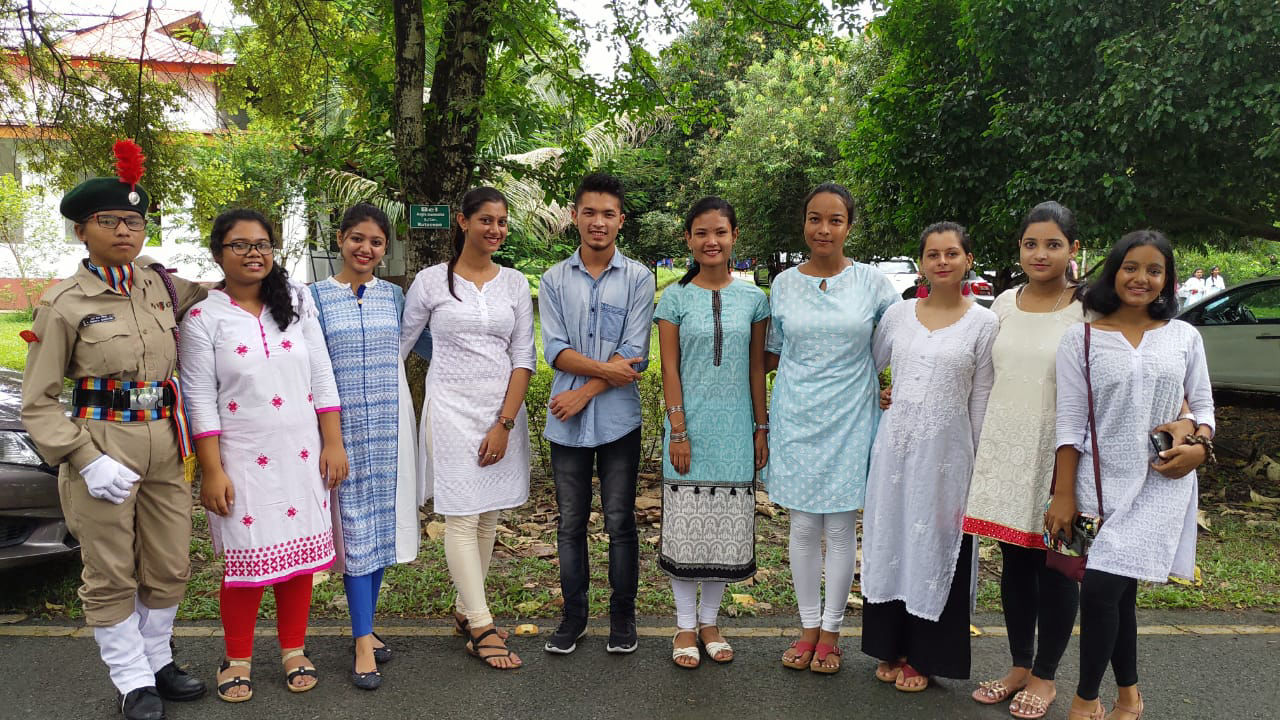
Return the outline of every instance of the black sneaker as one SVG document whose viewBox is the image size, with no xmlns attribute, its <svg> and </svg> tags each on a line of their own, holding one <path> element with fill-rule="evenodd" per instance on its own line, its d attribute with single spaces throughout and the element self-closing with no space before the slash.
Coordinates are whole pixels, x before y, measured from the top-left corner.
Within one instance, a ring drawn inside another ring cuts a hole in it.
<svg viewBox="0 0 1280 720">
<path fill-rule="evenodd" d="M 544 650 L 549 653 L 565 655 L 573 653 L 576 649 L 578 641 L 587 634 L 587 619 L 573 619 L 565 617 L 544 645 Z"/>
<path fill-rule="evenodd" d="M 607 653 L 626 654 L 634 652 L 638 647 L 638 637 L 634 615 L 624 617 L 611 617 L 611 628 L 606 648 Z"/>
</svg>

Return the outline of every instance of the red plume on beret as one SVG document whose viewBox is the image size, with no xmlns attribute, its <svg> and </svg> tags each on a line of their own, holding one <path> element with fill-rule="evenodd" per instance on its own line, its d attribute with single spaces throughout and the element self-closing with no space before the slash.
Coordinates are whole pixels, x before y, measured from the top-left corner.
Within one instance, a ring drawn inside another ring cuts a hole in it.
<svg viewBox="0 0 1280 720">
<path fill-rule="evenodd" d="M 144 165 L 145 157 L 140 146 L 131 139 L 124 139 L 113 143 L 113 153 L 117 159 L 116 166 L 116 171 L 121 181 L 129 185 L 132 190 L 136 190 L 136 186 L 144 173 Z"/>
</svg>

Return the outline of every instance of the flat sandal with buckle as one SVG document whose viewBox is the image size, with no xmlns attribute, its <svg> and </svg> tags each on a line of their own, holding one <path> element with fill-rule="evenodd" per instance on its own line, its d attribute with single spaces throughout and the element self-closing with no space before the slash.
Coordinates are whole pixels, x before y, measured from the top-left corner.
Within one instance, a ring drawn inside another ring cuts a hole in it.
<svg viewBox="0 0 1280 720">
<path fill-rule="evenodd" d="M 318 671 L 313 665 L 303 665 L 290 670 L 286 669 L 286 686 L 290 692 L 299 693 L 310 691 L 318 684 Z M 296 657 L 307 655 L 305 647 L 286 652 L 282 657 L 282 664 Z M 308 676 L 313 678 L 317 681 L 304 686 L 294 686 L 293 680 L 301 676 Z"/>
<path fill-rule="evenodd" d="M 216 688 L 217 695 L 221 700 L 231 703 L 238 703 L 250 700 L 253 696 L 253 687 L 249 675 L 242 676 L 237 674 L 230 679 L 218 684 Z M 251 661 L 235 659 L 224 659 L 219 668 L 219 673 L 224 672 L 233 667 L 246 667 L 246 673 L 251 666 Z M 243 696 L 231 696 L 226 694 L 229 690 L 242 686 L 248 688 L 249 692 Z"/>
</svg>

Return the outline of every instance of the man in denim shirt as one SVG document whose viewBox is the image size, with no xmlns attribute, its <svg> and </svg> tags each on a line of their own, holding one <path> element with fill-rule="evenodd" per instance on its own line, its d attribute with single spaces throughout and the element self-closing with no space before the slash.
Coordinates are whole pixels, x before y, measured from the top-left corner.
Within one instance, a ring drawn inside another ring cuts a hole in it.
<svg viewBox="0 0 1280 720">
<path fill-rule="evenodd" d="M 545 359 L 555 370 L 544 434 L 551 444 L 551 461 L 559 509 L 558 540 L 564 618 L 545 646 L 547 653 L 570 654 L 587 630 L 589 575 L 586 536 L 592 493 L 593 465 L 598 469 L 605 526 L 609 535 L 610 633 L 606 651 L 625 654 L 636 650 L 635 602 L 638 582 L 638 539 L 634 511 L 641 446 L 641 403 L 636 381 L 647 366 L 655 292 L 654 276 L 644 265 L 624 257 L 614 244 L 624 219 L 624 195 L 619 179 L 601 173 L 585 177 L 575 196 L 573 218 L 582 242 L 575 254 L 544 272 L 539 289 L 539 303 Z"/>
</svg>

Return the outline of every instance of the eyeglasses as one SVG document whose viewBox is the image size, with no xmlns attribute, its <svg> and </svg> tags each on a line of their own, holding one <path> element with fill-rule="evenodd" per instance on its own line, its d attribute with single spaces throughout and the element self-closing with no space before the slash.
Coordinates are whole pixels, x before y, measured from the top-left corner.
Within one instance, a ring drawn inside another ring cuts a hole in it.
<svg viewBox="0 0 1280 720">
<path fill-rule="evenodd" d="M 135 231 L 142 231 L 146 226 L 146 219 L 140 216 L 123 216 L 104 214 L 95 214 L 94 217 L 100 227 L 107 229 L 115 229 L 122 220 L 128 229 Z"/>
<path fill-rule="evenodd" d="M 251 250 L 257 250 L 260 255 L 271 255 L 273 251 L 273 245 L 268 241 L 260 241 L 255 243 L 251 243 L 240 241 L 229 243 L 223 246 L 229 248 L 235 255 L 242 256 L 247 256 Z"/>
</svg>

